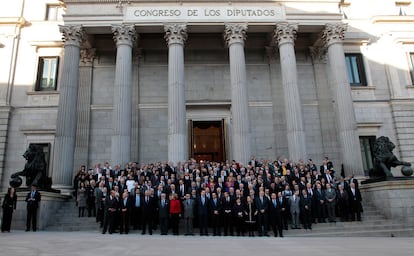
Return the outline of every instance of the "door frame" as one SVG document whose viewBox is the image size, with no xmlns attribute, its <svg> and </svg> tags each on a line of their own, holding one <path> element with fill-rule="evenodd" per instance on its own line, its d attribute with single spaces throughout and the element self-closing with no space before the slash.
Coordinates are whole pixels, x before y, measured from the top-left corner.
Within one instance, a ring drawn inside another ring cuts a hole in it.
<svg viewBox="0 0 414 256">
<path fill-rule="evenodd" d="M 199 105 L 195 106 L 187 106 L 186 120 L 188 129 L 187 133 L 188 135 L 188 152 L 189 156 L 193 156 L 193 132 L 192 121 L 222 121 L 223 127 L 222 125 L 224 142 L 223 148 L 224 154 L 224 161 L 230 159 L 231 155 L 231 136 L 229 136 L 231 128 L 231 120 L 230 105 L 210 105 L 202 106 Z"/>
</svg>

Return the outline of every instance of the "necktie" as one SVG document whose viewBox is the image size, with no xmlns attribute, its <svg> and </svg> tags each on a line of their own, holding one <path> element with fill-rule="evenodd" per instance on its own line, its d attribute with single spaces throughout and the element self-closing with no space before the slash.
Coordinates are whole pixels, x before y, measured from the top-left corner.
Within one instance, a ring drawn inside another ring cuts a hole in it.
<svg viewBox="0 0 414 256">
<path fill-rule="evenodd" d="M 136 207 L 140 207 L 140 199 L 139 195 L 136 195 L 136 200 L 135 205 Z"/>
<path fill-rule="evenodd" d="M 276 200 L 273 200 L 274 207 L 276 207 Z"/>
<path fill-rule="evenodd" d="M 162 206 L 164 209 L 165 204 L 165 200 L 162 200 Z"/>
</svg>

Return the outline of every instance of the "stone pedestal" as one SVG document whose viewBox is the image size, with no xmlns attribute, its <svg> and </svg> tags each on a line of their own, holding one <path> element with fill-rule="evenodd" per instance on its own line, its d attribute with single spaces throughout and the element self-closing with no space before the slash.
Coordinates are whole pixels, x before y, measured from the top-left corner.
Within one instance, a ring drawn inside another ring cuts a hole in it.
<svg viewBox="0 0 414 256">
<path fill-rule="evenodd" d="M 41 195 L 41 201 L 39 205 L 37 217 L 37 230 L 43 230 L 47 227 L 49 222 L 55 218 L 59 218 L 59 216 L 56 216 L 56 213 L 63 203 L 68 201 L 72 197 L 63 195 L 53 192 L 39 191 Z M 21 191 L 17 192 L 17 205 L 16 209 L 13 213 L 12 221 L 11 226 L 11 230 L 26 230 L 27 207 L 27 203 L 25 201 L 27 193 L 29 193 L 29 190 L 26 191 Z M 0 197 L 3 198 L 5 193 L 1 193 Z"/>
<path fill-rule="evenodd" d="M 414 202 L 413 198 L 414 192 L 414 178 L 394 178 L 394 180 L 390 180 L 365 184 L 361 184 L 361 191 L 364 203 L 371 203 L 386 217 L 391 221 L 403 223 L 413 226 L 414 224 Z"/>
</svg>

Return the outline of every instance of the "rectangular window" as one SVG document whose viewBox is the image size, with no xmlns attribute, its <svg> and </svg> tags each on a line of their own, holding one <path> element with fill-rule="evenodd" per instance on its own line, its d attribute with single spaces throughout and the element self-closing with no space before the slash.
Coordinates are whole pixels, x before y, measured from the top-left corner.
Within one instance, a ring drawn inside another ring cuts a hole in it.
<svg viewBox="0 0 414 256">
<path fill-rule="evenodd" d="M 360 136 L 359 138 L 360 142 L 360 146 L 363 164 L 364 171 L 368 174 L 369 170 L 373 168 L 373 153 L 374 145 L 376 138 L 375 136 Z"/>
<path fill-rule="evenodd" d="M 47 5 L 46 18 L 46 20 L 51 21 L 53 21 L 62 20 L 63 14 L 63 9 L 61 6 L 57 5 Z"/>
<path fill-rule="evenodd" d="M 346 63 L 348 76 L 349 81 L 351 86 L 365 86 L 367 85 L 365 75 L 362 56 L 361 54 L 345 54 Z"/>
<path fill-rule="evenodd" d="M 410 67 L 411 81 L 414 86 L 414 54 L 412 51 L 409 56 L 410 58 Z"/>
<path fill-rule="evenodd" d="M 40 57 L 39 59 L 38 72 L 36 84 L 35 89 L 37 91 L 47 91 L 56 90 L 57 85 L 58 63 L 59 58 L 57 57 Z"/>
</svg>

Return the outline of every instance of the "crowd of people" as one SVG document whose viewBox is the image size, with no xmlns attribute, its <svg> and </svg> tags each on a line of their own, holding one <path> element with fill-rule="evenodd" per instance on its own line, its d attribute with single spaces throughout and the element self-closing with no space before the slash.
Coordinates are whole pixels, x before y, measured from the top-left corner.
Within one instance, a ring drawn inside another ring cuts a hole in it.
<svg viewBox="0 0 414 256">
<path fill-rule="evenodd" d="M 283 230 L 298 229 L 311 230 L 313 224 L 325 222 L 348 221 L 361 221 L 362 200 L 357 181 L 352 175 L 346 177 L 336 172 L 331 161 L 325 156 L 319 169 L 312 160 L 295 162 L 284 159 L 273 161 L 252 159 L 245 165 L 235 161 L 215 162 L 190 160 L 183 163 L 162 162 L 147 164 L 129 163 L 124 166 L 117 165 L 112 167 L 107 161 L 103 166 L 99 163 L 89 170 L 83 165 L 74 178 L 74 195 L 79 211 L 79 217 L 95 217 L 103 233 L 113 233 L 128 234 L 131 229 L 140 230 L 142 234 L 152 234 L 154 229 L 159 229 L 161 235 L 167 235 L 170 231 L 174 235 L 179 235 L 180 231 L 187 235 L 194 235 L 198 231 L 201 236 L 213 235 L 236 236 L 266 236 L 272 235 L 283 237 Z"/>
</svg>

